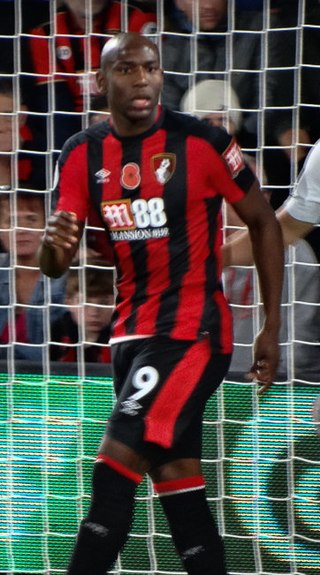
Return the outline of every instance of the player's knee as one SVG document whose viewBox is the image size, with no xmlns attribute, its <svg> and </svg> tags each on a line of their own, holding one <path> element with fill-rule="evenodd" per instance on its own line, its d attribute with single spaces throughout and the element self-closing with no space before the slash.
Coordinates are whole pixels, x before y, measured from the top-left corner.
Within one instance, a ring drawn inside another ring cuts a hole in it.
<svg viewBox="0 0 320 575">
<path fill-rule="evenodd" d="M 136 488 L 139 481 L 139 476 L 122 465 L 116 462 L 116 466 L 120 465 L 118 470 L 111 467 L 103 461 L 97 461 L 94 467 L 92 483 L 92 495 L 91 504 L 87 516 L 87 520 L 109 528 L 115 525 L 125 530 L 130 526 L 132 520 L 134 505 L 134 497 Z"/>
<path fill-rule="evenodd" d="M 137 485 L 142 477 L 118 461 L 102 455 L 97 458 L 93 474 L 91 505 L 87 515 L 82 521 L 75 547 L 68 570 L 68 575 L 86 575 L 90 573 L 106 573 L 114 563 L 119 552 L 125 543 L 132 523 L 134 507 L 134 496 Z"/>
<path fill-rule="evenodd" d="M 150 466 L 148 461 L 139 453 L 121 441 L 113 438 L 106 434 L 104 436 L 100 445 L 99 452 L 100 454 L 104 454 L 109 457 L 120 462 L 128 468 L 135 471 L 143 476 L 145 474 Z"/>
<path fill-rule="evenodd" d="M 201 467 L 200 460 L 187 458 L 171 461 L 160 466 L 152 469 L 149 473 L 151 478 L 154 483 L 160 483 L 168 481 L 176 480 L 185 477 L 189 477 L 201 475 Z"/>
</svg>

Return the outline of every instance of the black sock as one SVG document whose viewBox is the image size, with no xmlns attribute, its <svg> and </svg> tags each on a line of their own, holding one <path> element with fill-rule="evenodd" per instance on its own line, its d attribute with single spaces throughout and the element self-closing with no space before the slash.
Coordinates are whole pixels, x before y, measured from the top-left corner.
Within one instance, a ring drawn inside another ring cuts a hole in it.
<svg viewBox="0 0 320 575">
<path fill-rule="evenodd" d="M 119 552 L 125 543 L 132 523 L 134 506 L 134 497 L 136 488 L 142 477 L 116 461 L 102 455 L 97 458 L 93 473 L 92 496 L 91 504 L 86 518 L 82 521 L 73 553 L 67 573 L 71 575 L 105 575 L 108 569 L 110 569 L 116 560 Z"/>
<path fill-rule="evenodd" d="M 227 575 L 224 559 L 224 548 L 222 540 L 219 534 L 206 499 L 204 481 L 202 477 L 196 476 L 158 483 L 154 487 L 158 493 L 171 530 L 173 541 L 183 563 L 185 569 L 189 575 Z"/>
</svg>

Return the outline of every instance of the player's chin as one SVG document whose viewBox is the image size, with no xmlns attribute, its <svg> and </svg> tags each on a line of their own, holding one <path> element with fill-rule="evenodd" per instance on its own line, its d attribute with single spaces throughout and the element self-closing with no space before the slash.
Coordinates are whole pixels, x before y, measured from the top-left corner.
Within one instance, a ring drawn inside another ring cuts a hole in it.
<svg viewBox="0 0 320 575">
<path fill-rule="evenodd" d="M 142 110 L 132 108 L 128 111 L 127 115 L 130 119 L 135 121 L 144 120 L 148 120 L 152 115 L 152 109 L 146 108 Z"/>
</svg>

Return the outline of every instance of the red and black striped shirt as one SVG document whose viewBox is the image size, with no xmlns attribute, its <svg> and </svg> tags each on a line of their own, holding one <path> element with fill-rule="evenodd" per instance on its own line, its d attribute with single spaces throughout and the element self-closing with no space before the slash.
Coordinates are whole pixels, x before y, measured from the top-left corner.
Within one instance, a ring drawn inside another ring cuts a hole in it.
<svg viewBox="0 0 320 575">
<path fill-rule="evenodd" d="M 156 25 L 156 14 L 145 12 L 128 4 L 125 11 L 119 1 L 111 1 L 106 9 L 92 23 L 92 32 L 88 34 L 76 25 L 70 11 L 63 9 L 56 13 L 54 26 L 49 22 L 32 29 L 29 38 L 29 47 L 33 71 L 37 85 L 45 85 L 53 82 L 67 84 L 72 99 L 74 111 L 83 111 L 83 95 L 88 94 L 95 94 L 97 91 L 95 79 L 95 72 L 100 66 L 100 56 L 103 45 L 110 36 L 126 30 L 132 32 L 149 33 L 154 32 Z M 56 61 L 51 61 L 53 53 Z"/>
<path fill-rule="evenodd" d="M 113 248 L 118 276 L 118 294 L 112 334 L 114 338 L 142 335 L 162 334 L 173 338 L 194 340 L 209 333 L 217 350 L 228 353 L 232 350 L 232 323 L 230 311 L 222 290 L 220 251 L 222 236 L 221 202 L 223 198 L 232 203 L 241 200 L 252 185 L 254 177 L 250 169 L 246 167 L 237 143 L 223 129 L 209 127 L 195 118 L 161 109 L 156 124 L 144 134 L 133 137 L 119 137 L 105 121 L 71 137 L 65 145 L 59 160 L 58 209 L 75 212 L 80 221 L 84 222 L 93 204 L 99 214 Z"/>
</svg>

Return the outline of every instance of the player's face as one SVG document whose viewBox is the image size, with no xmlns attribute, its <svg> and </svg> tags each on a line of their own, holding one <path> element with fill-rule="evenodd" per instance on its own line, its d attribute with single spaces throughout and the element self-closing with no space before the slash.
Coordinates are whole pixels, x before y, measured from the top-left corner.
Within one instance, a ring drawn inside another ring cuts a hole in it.
<svg viewBox="0 0 320 575">
<path fill-rule="evenodd" d="M 176 0 L 177 7 L 184 12 L 189 21 L 193 23 L 194 27 L 198 25 L 200 30 L 205 31 L 210 31 L 215 29 L 227 12 L 227 0 Z"/>
<path fill-rule="evenodd" d="M 147 129 L 153 124 L 157 111 L 157 106 L 163 82 L 163 74 L 160 66 L 158 52 L 151 44 L 137 40 L 127 44 L 115 51 L 113 56 L 98 77 L 98 85 L 101 92 L 106 94 L 111 111 L 115 127 L 121 134 L 126 135 L 129 129 L 129 134 L 139 133 Z"/>
</svg>

